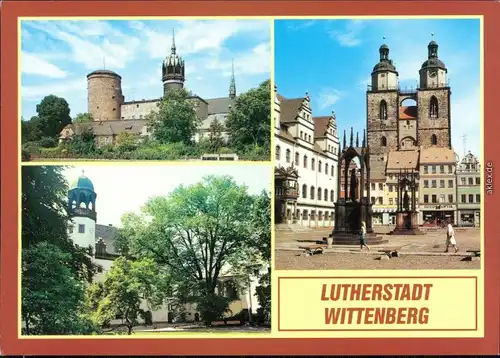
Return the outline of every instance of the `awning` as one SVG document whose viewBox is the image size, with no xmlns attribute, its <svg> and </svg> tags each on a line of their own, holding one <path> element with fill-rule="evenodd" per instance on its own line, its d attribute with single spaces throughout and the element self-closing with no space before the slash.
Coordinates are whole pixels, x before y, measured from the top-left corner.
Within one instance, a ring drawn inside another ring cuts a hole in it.
<svg viewBox="0 0 500 358">
<path fill-rule="evenodd" d="M 373 208 L 372 211 L 374 213 L 395 213 L 397 209 L 395 208 Z"/>
</svg>

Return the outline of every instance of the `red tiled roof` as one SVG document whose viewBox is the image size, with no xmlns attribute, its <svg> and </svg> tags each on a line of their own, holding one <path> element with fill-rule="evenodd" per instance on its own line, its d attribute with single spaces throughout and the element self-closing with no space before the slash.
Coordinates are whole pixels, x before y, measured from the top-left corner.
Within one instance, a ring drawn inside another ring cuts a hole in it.
<svg viewBox="0 0 500 358">
<path fill-rule="evenodd" d="M 416 119 L 418 116 L 418 110 L 417 106 L 403 106 L 399 108 L 399 119 L 403 120 L 412 119 Z"/>
</svg>

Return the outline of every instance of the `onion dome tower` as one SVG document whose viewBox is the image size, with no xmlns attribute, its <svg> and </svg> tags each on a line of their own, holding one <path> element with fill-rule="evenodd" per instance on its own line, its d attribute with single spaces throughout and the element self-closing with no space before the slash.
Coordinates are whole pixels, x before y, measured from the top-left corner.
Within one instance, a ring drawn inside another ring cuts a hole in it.
<svg viewBox="0 0 500 358">
<path fill-rule="evenodd" d="M 448 87 L 447 74 L 447 69 L 444 63 L 439 59 L 438 54 L 438 45 L 433 39 L 428 45 L 428 59 L 423 63 L 419 72 L 420 76 L 420 88 L 424 89 L 435 88 Z"/>
<path fill-rule="evenodd" d="M 97 194 L 95 193 L 93 184 L 91 180 L 85 176 L 82 170 L 82 175 L 72 184 L 70 189 L 68 192 L 68 212 L 71 219 L 71 222 L 69 226 L 69 235 L 75 244 L 81 247 L 91 247 L 93 252 L 95 252 L 95 241 L 96 213 L 95 206 Z"/>
<path fill-rule="evenodd" d="M 176 52 L 175 37 L 175 33 L 173 29 L 171 52 L 170 55 L 165 58 L 162 65 L 162 79 L 163 83 L 164 93 L 165 94 L 169 88 L 179 89 L 183 88 L 184 83 L 185 79 L 185 67 L 184 60 Z"/>
<path fill-rule="evenodd" d="M 389 48 L 386 44 L 382 44 L 379 49 L 380 58 L 379 62 L 375 65 L 371 74 L 371 81 L 372 91 L 389 90 L 393 90 L 397 89 L 398 83 L 398 74 L 392 60 L 389 57 Z"/>
</svg>

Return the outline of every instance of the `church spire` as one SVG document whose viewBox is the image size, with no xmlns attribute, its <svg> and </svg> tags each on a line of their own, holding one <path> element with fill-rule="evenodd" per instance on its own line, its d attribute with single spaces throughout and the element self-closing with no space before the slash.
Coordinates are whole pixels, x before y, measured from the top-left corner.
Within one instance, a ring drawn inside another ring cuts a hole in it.
<svg viewBox="0 0 500 358">
<path fill-rule="evenodd" d="M 234 70 L 234 58 L 232 61 L 232 71 L 230 83 L 229 92 L 229 98 L 234 99 L 236 96 L 236 88 Z"/>
<path fill-rule="evenodd" d="M 172 29 L 172 41 L 171 52 L 172 54 L 176 54 L 175 36 L 175 29 Z"/>
</svg>

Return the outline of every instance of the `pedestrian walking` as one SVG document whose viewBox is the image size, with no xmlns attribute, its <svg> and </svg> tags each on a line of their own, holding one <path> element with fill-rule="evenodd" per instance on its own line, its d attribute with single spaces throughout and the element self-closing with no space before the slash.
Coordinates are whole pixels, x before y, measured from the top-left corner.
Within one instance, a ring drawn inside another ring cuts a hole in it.
<svg viewBox="0 0 500 358">
<path fill-rule="evenodd" d="M 360 237 L 360 250 L 363 250 L 363 247 L 366 247 L 369 251 L 370 249 L 371 248 L 367 245 L 366 240 L 366 223 L 363 221 L 362 223 Z"/>
<path fill-rule="evenodd" d="M 444 252 L 448 252 L 449 248 L 449 246 L 452 246 L 454 248 L 455 252 L 455 253 L 459 251 L 458 250 L 453 227 L 450 222 L 447 227 L 446 233 L 447 237 L 446 246 L 446 251 Z"/>
</svg>

